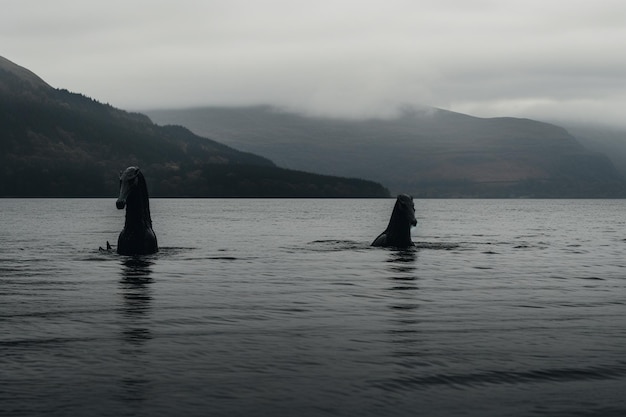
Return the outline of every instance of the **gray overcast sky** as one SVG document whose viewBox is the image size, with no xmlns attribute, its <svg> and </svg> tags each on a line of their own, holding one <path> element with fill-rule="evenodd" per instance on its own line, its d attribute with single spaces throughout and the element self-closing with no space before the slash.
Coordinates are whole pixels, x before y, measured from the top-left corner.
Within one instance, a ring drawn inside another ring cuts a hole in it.
<svg viewBox="0 0 626 417">
<path fill-rule="evenodd" d="M 127 110 L 214 105 L 272 104 L 324 114 L 353 115 L 387 114 L 401 105 L 429 105 L 480 116 L 517 116 L 625 123 L 623 112 L 626 107 L 626 0 L 247 0 L 0 0 L 0 55 L 35 72 L 52 86 L 67 89 Z"/>
</svg>

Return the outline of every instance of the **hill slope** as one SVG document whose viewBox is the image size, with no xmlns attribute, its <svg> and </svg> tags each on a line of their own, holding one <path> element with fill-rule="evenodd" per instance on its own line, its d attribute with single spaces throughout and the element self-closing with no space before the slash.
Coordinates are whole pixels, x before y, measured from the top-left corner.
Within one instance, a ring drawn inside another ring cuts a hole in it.
<svg viewBox="0 0 626 417">
<path fill-rule="evenodd" d="M 85 96 L 53 88 L 30 71 L 0 57 L 0 196 L 109 196 L 117 192 L 117 173 L 128 165 L 139 165 L 144 170 L 152 196 L 220 196 L 379 197 L 388 195 L 388 191 L 379 184 L 360 180 L 321 176 L 277 168 L 271 160 L 249 153 L 241 152 L 223 144 L 198 136 L 179 126 L 158 126 L 142 114 L 126 112 L 97 102 Z"/>
<path fill-rule="evenodd" d="M 178 110 L 162 110 L 145 112 L 157 123 L 175 123 L 184 125 L 199 134 L 215 137 L 232 146 L 268 157 L 282 166 L 334 175 L 356 176 L 381 182 L 395 192 L 409 192 L 421 197 L 498 197 L 521 196 L 548 197 L 591 197 L 624 196 L 624 180 L 606 156 L 587 150 L 561 127 L 527 119 L 505 118 L 484 119 L 438 109 L 408 110 L 394 119 L 348 120 L 312 117 L 281 111 L 265 106 L 230 108 L 213 107 Z"/>
<path fill-rule="evenodd" d="M 575 123 L 571 122 L 565 125 L 566 129 L 582 144 L 589 149 L 607 155 L 621 174 L 626 177 L 626 129 L 618 127 Z"/>
</svg>

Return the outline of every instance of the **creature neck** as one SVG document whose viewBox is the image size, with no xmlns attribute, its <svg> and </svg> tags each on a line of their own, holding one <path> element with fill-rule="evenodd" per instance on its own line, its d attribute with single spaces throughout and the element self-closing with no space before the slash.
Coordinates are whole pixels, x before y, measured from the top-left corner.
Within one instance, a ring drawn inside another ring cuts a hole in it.
<svg viewBox="0 0 626 417">
<path fill-rule="evenodd" d="M 390 221 L 386 230 L 387 240 L 388 243 L 394 246 L 408 246 L 412 244 L 411 235 L 411 225 L 403 216 L 398 214 L 394 212 L 391 217 Z"/>
<path fill-rule="evenodd" d="M 139 190 L 134 190 L 128 196 L 126 204 L 125 227 L 129 229 L 138 228 L 152 228 L 152 225 L 148 200 L 147 196 L 145 196 L 143 191 Z"/>
</svg>

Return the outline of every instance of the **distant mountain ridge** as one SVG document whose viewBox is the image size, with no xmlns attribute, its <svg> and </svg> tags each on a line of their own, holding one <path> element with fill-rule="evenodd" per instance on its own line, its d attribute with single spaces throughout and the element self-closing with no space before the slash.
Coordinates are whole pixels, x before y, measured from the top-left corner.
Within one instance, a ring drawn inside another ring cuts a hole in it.
<svg viewBox="0 0 626 417">
<path fill-rule="evenodd" d="M 380 182 L 395 192 L 408 192 L 420 197 L 621 197 L 626 195 L 624 180 L 606 155 L 588 150 L 562 127 L 529 119 L 507 118 L 480 118 L 434 108 L 406 109 L 395 118 L 356 120 L 311 117 L 266 106 L 249 107 L 211 107 L 171 110 L 153 110 L 144 112 L 157 123 L 174 123 L 183 125 L 199 134 L 218 138 L 226 144 L 267 157 L 282 166 L 334 175 L 354 176 Z"/>
<path fill-rule="evenodd" d="M 582 145 L 591 150 L 602 153 L 608 156 L 622 176 L 626 177 L 626 128 L 613 126 L 605 126 L 596 124 L 567 122 L 563 122 L 565 127 Z"/>
<path fill-rule="evenodd" d="M 145 115 L 123 111 L 76 93 L 53 88 L 32 72 L 0 56 L 0 196 L 111 196 L 117 192 L 117 172 L 130 165 L 139 165 L 146 175 L 150 192 L 154 196 L 226 197 L 384 197 L 390 195 L 384 187 L 371 181 L 325 176 L 279 168 L 269 159 L 247 152 L 242 152 L 221 143 L 194 134 L 182 126 L 157 126 Z"/>
</svg>

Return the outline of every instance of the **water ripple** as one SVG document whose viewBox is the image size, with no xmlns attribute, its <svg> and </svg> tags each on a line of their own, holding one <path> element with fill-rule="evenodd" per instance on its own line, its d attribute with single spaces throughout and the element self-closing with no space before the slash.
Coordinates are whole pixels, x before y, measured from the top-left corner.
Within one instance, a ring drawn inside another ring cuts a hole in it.
<svg viewBox="0 0 626 417">
<path fill-rule="evenodd" d="M 458 388 L 508 384 L 521 384 L 551 382 L 564 382 L 621 379 L 626 378 L 626 366 L 623 362 L 612 365 L 596 366 L 585 368 L 565 368 L 543 369 L 523 371 L 492 371 L 462 374 L 439 374 L 420 377 L 416 376 L 405 377 L 386 380 L 374 380 L 373 384 L 387 390 L 395 391 L 402 390 L 412 390 L 418 387 L 430 387 L 440 385 L 452 386 Z"/>
</svg>

